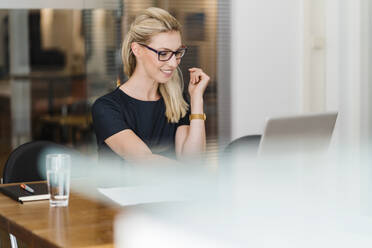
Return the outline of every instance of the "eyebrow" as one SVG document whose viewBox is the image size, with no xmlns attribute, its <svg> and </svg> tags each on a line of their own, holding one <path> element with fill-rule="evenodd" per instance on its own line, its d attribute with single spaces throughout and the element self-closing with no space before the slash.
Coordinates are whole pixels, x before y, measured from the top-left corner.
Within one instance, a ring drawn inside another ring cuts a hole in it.
<svg viewBox="0 0 372 248">
<path fill-rule="evenodd" d="M 156 49 L 159 50 L 163 50 L 174 51 L 174 50 L 167 48 L 163 47 L 161 48 Z M 175 51 L 176 51 L 182 48 L 183 46 L 184 45 L 180 45 Z"/>
</svg>

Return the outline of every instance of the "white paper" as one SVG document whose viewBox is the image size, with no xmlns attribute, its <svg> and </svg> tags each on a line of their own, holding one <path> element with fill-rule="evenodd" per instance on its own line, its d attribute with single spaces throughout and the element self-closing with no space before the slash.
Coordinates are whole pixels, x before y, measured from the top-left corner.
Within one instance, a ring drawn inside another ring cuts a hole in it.
<svg viewBox="0 0 372 248">
<path fill-rule="evenodd" d="M 174 190 L 170 190 L 164 187 L 144 186 L 132 186 L 128 187 L 101 188 L 97 189 L 99 192 L 118 204 L 122 206 L 134 205 L 138 204 L 151 203 L 162 202 L 185 201 L 186 199 L 182 194 L 178 193 Z"/>
</svg>

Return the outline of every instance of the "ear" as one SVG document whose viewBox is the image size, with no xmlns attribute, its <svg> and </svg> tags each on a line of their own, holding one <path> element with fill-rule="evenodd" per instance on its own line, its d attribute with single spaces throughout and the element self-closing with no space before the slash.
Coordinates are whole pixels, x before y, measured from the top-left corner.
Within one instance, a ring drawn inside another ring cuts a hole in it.
<svg viewBox="0 0 372 248">
<path fill-rule="evenodd" d="M 132 42 L 131 45 L 131 49 L 135 57 L 139 57 L 142 53 L 142 49 L 140 48 L 142 48 L 138 43 L 134 42 Z"/>
</svg>

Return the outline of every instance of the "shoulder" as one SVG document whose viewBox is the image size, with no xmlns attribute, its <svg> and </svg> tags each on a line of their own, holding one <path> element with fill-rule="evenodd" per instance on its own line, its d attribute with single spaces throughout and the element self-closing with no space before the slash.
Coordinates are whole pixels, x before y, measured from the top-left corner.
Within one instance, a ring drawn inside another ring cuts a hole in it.
<svg viewBox="0 0 372 248">
<path fill-rule="evenodd" d="M 94 101 L 92 108 L 93 110 L 95 109 L 99 109 L 106 106 L 121 106 L 124 100 L 120 95 L 119 89 L 116 89 L 98 98 Z"/>
<path fill-rule="evenodd" d="M 111 109 L 120 108 L 123 104 L 124 99 L 120 96 L 120 93 L 118 89 L 115 89 L 115 90 L 111 92 L 96 99 L 92 106 L 92 110 L 93 114 L 104 110 Z"/>
<path fill-rule="evenodd" d="M 96 99 L 93 105 L 98 105 L 107 103 L 118 102 L 120 101 L 120 95 L 117 93 L 121 93 L 117 91 L 119 90 L 117 89 L 114 90 Z"/>
</svg>

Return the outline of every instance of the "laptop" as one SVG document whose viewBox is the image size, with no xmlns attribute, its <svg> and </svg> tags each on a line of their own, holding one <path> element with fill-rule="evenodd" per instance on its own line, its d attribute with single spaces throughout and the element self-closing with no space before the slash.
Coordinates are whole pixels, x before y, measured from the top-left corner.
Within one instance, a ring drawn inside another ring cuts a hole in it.
<svg viewBox="0 0 372 248">
<path fill-rule="evenodd" d="M 268 155 L 282 155 L 286 156 L 301 153 L 306 153 L 304 154 L 323 152 L 327 151 L 330 143 L 338 114 L 337 112 L 325 112 L 323 113 L 318 113 L 270 118 L 267 119 L 264 131 L 259 145 L 258 154 L 260 157 Z"/>
</svg>

